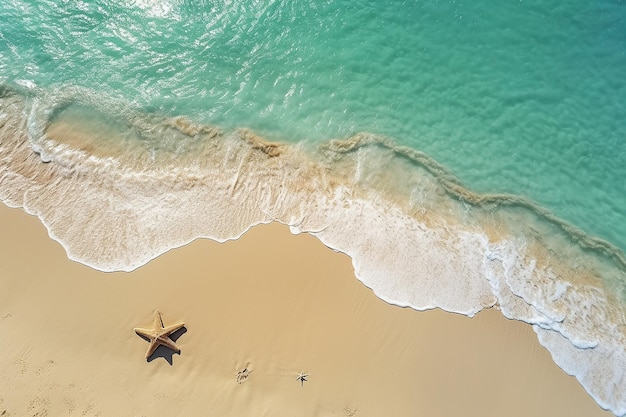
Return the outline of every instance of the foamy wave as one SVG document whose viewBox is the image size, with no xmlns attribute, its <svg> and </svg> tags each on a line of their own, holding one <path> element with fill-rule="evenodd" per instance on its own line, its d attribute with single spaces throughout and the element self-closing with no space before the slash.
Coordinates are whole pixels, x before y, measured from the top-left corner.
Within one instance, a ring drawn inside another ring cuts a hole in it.
<svg viewBox="0 0 626 417">
<path fill-rule="evenodd" d="M 604 241 L 591 238 L 532 203 L 515 196 L 478 196 L 465 189 L 451 173 L 421 152 L 398 147 L 384 138 L 362 134 L 345 141 L 333 141 L 317 150 L 268 142 L 246 129 L 226 133 L 182 118 L 169 118 L 91 100 L 75 91 L 56 98 L 31 92 L 28 98 L 4 87 L 0 89 L 0 200 L 39 216 L 53 238 L 62 243 L 70 258 L 104 271 L 133 270 L 162 253 L 201 237 L 222 241 L 237 238 L 254 224 L 278 221 L 290 226 L 293 233 L 309 232 L 328 246 L 351 256 L 357 277 L 381 298 L 391 303 L 420 310 L 439 308 L 472 316 L 484 308 L 496 306 L 505 316 L 533 324 L 541 343 L 549 349 L 556 363 L 579 380 L 601 406 L 619 415 L 626 414 L 626 352 L 624 307 L 619 297 L 626 282 L 623 254 Z"/>
</svg>

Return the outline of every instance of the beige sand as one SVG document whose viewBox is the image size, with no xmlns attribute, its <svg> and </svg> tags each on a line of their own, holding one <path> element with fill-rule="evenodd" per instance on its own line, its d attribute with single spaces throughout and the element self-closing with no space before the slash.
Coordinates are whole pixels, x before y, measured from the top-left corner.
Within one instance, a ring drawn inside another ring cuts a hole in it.
<svg viewBox="0 0 626 417">
<path fill-rule="evenodd" d="M 271 416 L 591 416 L 612 415 L 600 409 L 576 381 L 554 365 L 529 326 L 502 318 L 497 311 L 483 312 L 473 319 L 438 311 L 418 312 L 385 304 L 354 278 L 349 258 L 333 252 L 309 235 L 292 236 L 286 227 L 277 224 L 255 227 L 238 241 L 222 244 L 201 240 L 166 254 L 133 273 L 104 274 L 68 260 L 61 246 L 50 239 L 37 219 L 0 204 L 0 413 L 4 416 Z M 144 356 L 148 343 L 133 333 L 132 328 L 151 326 L 155 309 L 162 310 L 165 325 L 184 320 L 187 330 L 177 341 L 183 352 L 172 355 L 172 366 L 161 356 L 147 363 Z M 247 366 L 252 372 L 247 380 L 237 385 L 236 373 Z M 301 370 L 311 374 L 302 388 L 295 377 Z"/>
</svg>

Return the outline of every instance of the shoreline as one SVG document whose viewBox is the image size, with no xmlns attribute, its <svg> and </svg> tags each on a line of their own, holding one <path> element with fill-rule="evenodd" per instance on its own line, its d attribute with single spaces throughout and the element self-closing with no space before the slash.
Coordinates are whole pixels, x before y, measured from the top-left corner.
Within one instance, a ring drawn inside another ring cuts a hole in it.
<svg viewBox="0 0 626 417">
<path fill-rule="evenodd" d="M 202 239 L 166 253 L 133 272 L 103 273 L 69 260 L 60 245 L 49 238 L 38 219 L 0 203 L 0 222 L 3 232 L 0 266 L 0 330 L 5 336 L 0 368 L 5 376 L 0 383 L 0 411 L 12 416 L 46 411 L 53 415 L 172 415 L 176 414 L 247 415 L 283 415 L 287 410 L 302 415 L 412 415 L 515 415 L 588 416 L 613 415 L 601 409 L 576 380 L 559 369 L 539 343 L 530 325 L 506 319 L 492 308 L 471 318 L 435 310 L 421 312 L 384 303 L 356 279 L 349 257 L 331 250 L 309 234 L 292 235 L 286 226 L 274 223 L 254 227 L 237 240 L 221 244 Z M 166 324 L 184 320 L 188 330 L 177 340 L 182 354 L 172 356 L 172 366 L 160 357 L 147 363 L 143 357 L 148 344 L 132 332 L 132 328 L 150 326 L 155 309 L 162 311 Z M 252 371 L 247 381 L 237 385 L 236 372 L 248 366 Z M 310 374 L 309 380 L 302 388 L 295 378 L 300 370 Z"/>
<path fill-rule="evenodd" d="M 349 272 L 387 303 L 422 311 L 436 308 L 470 316 L 497 305 L 505 317 L 532 324 L 542 345 L 549 350 L 556 364 L 577 379 L 600 406 L 618 415 L 626 415 L 623 365 L 626 358 L 623 307 L 618 291 L 626 276 L 619 260 L 613 259 L 591 240 L 582 242 L 531 210 L 475 194 L 455 182 L 444 168 L 419 152 L 386 147 L 379 137 L 366 134 L 331 142 L 312 153 L 297 146 L 271 143 L 246 128 L 226 133 L 214 127 L 195 124 L 192 120 L 136 113 L 109 125 L 109 117 L 96 106 L 86 119 L 71 100 L 67 106 L 51 103 L 50 113 L 13 92 L 2 97 L 7 106 L 0 125 L 2 164 L 0 200 L 40 217 L 50 236 L 64 247 L 68 258 L 102 271 L 131 271 L 164 253 L 204 237 L 221 243 L 242 236 L 251 226 L 275 221 L 289 226 L 291 232 L 307 232 L 332 249 L 350 256 L 354 270 Z M 488 200 L 488 205 L 467 206 L 460 194 Z"/>
</svg>

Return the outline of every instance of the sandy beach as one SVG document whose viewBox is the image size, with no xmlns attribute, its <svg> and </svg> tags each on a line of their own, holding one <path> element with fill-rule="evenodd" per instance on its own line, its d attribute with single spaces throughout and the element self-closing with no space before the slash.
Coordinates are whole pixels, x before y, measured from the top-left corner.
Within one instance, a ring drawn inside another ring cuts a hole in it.
<svg viewBox="0 0 626 417">
<path fill-rule="evenodd" d="M 238 240 L 221 244 L 203 239 L 169 252 L 131 273 L 103 273 L 68 260 L 63 248 L 50 238 L 37 218 L 0 204 L 0 407 L 1 416 L 482 416 L 608 416 L 574 379 L 559 369 L 538 342 L 530 326 L 504 319 L 497 310 L 483 311 L 473 319 L 436 310 L 423 312 L 392 306 L 379 299 L 355 278 L 349 257 L 332 251 L 310 235 L 292 235 L 286 226 L 273 224 L 255 227 Z M 184 321 L 186 326 L 176 341 L 182 353 L 172 355 L 162 348 L 150 362 L 144 358 L 148 343 L 133 332 L 133 327 L 150 327 L 156 310 L 161 311 L 165 325 Z M 250 377 L 238 384 L 237 372 L 247 368 Z M 302 370 L 310 375 L 302 386 L 295 378 Z"/>
</svg>

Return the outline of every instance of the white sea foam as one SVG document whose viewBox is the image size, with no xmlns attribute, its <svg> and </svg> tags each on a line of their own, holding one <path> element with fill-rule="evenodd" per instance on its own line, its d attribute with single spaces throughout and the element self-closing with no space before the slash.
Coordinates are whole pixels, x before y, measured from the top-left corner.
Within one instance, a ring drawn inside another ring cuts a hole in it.
<svg viewBox="0 0 626 417">
<path fill-rule="evenodd" d="M 576 231 L 514 196 L 477 196 L 464 189 L 445 169 L 420 152 L 395 147 L 387 141 L 364 134 L 308 152 L 303 147 L 268 143 L 247 130 L 226 133 L 179 118 L 173 119 L 130 112 L 128 116 L 105 114 L 110 106 L 82 100 L 88 114 L 69 97 L 54 101 L 33 97 L 28 101 L 12 91 L 0 91 L 0 198 L 9 205 L 22 207 L 42 220 L 52 237 L 62 243 L 70 258 L 104 271 L 135 269 L 168 250 L 201 237 L 222 241 L 237 238 L 254 224 L 276 221 L 289 225 L 293 233 L 309 232 L 334 249 L 351 256 L 357 277 L 385 301 L 420 310 L 439 308 L 472 316 L 484 308 L 497 306 L 506 317 L 530 323 L 559 366 L 576 377 L 599 404 L 619 415 L 626 414 L 626 350 L 624 309 L 608 283 L 626 282 L 619 252 L 613 255 L 607 244 L 578 235 Z"/>
<path fill-rule="evenodd" d="M 567 373 L 576 377 L 598 403 L 602 407 L 611 411 L 617 415 L 621 416 L 626 414 L 626 392 L 624 388 L 626 384 L 624 372 L 626 365 L 626 356 L 623 337 L 605 341 L 591 349 L 582 349 L 578 348 L 559 332 L 545 329 L 535 325 L 534 329 L 538 336 L 540 343 L 550 352 L 555 363 Z"/>
</svg>

